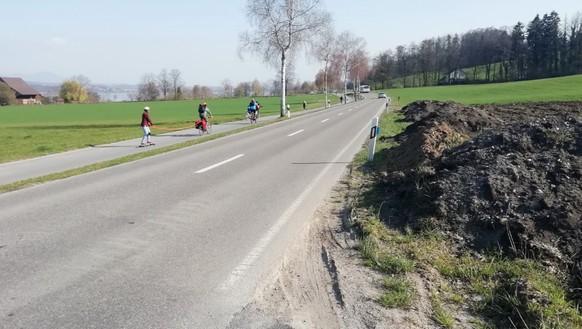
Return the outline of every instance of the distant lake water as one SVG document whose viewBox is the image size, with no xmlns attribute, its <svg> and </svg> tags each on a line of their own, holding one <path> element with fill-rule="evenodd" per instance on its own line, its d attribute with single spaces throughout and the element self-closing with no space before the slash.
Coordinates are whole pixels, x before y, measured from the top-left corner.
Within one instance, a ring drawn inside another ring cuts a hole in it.
<svg viewBox="0 0 582 329">
<path fill-rule="evenodd" d="M 131 92 L 113 92 L 109 93 L 99 93 L 101 103 L 102 102 L 116 102 L 131 101 L 130 96 Z M 133 94 L 135 95 L 135 91 Z"/>
<path fill-rule="evenodd" d="M 134 98 L 137 93 L 138 92 L 133 92 L 130 91 L 126 92 L 97 92 L 100 97 L 100 101 L 103 102 L 119 102 L 130 101 L 131 99 L 130 95 L 134 95 Z M 41 94 L 46 97 L 51 97 L 58 96 L 58 93 L 44 92 Z"/>
</svg>

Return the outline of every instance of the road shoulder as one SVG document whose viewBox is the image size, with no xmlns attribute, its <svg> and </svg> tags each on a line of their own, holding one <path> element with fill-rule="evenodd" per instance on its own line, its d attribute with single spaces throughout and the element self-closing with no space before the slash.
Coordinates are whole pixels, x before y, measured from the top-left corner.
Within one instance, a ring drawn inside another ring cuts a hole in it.
<svg viewBox="0 0 582 329">
<path fill-rule="evenodd" d="M 258 324 L 273 328 L 324 328 L 328 329 L 343 328 L 428 328 L 435 327 L 430 319 L 430 303 L 427 296 L 419 296 L 419 302 L 410 310 L 386 309 L 377 301 L 383 291 L 382 283 L 384 275 L 370 268 L 363 266 L 359 252 L 356 248 L 357 240 L 354 234 L 344 229 L 350 203 L 345 199 L 351 189 L 343 183 L 338 183 L 327 199 L 322 203 L 282 261 L 279 270 L 264 281 L 265 285 L 258 289 L 252 302 L 236 315 L 229 328 L 255 328 Z M 426 290 L 420 278 L 412 278 L 418 285 L 417 290 L 421 292 Z"/>
</svg>

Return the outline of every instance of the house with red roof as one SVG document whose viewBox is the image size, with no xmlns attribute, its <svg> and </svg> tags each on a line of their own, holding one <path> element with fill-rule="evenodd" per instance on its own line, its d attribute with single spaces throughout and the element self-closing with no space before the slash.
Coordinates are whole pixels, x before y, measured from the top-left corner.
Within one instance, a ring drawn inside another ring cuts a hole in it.
<svg viewBox="0 0 582 329">
<path fill-rule="evenodd" d="M 15 93 L 16 103 L 19 104 L 41 104 L 42 96 L 40 93 L 28 85 L 25 81 L 20 78 L 16 77 L 0 77 L 0 82 L 3 82 L 9 86 Z"/>
</svg>

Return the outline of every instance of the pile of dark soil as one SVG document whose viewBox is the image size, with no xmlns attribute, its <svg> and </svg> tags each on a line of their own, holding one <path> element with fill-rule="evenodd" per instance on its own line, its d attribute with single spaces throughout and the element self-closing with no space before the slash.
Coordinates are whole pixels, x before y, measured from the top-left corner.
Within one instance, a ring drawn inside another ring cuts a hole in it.
<svg viewBox="0 0 582 329">
<path fill-rule="evenodd" d="M 544 264 L 569 271 L 572 275 L 572 293 L 582 289 L 582 259 L 582 102 L 568 102 L 465 107 L 457 103 L 421 101 L 410 104 L 401 110 L 406 120 L 412 122 L 403 133 L 392 138 L 400 145 L 385 152 L 387 160 L 383 169 L 388 206 L 383 207 L 383 219 L 393 224 L 419 228 L 439 229 L 451 235 L 460 248 L 470 248 L 477 251 L 495 247 L 519 257 L 531 257 L 541 260 Z M 581 295 L 573 294 L 573 298 L 582 299 Z"/>
</svg>

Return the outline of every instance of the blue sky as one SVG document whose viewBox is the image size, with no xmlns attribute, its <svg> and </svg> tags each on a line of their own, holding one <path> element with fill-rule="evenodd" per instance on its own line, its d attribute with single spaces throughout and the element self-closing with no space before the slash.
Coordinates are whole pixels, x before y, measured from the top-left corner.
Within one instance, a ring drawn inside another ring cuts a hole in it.
<svg viewBox="0 0 582 329">
<path fill-rule="evenodd" d="M 222 80 L 229 79 L 235 84 L 256 79 L 268 81 L 277 75 L 274 69 L 246 53 L 242 61 L 236 52 L 240 33 L 248 29 L 245 11 L 246 0 L 159 0 L 0 0 L 0 46 L 0 76 L 28 75 L 40 72 L 49 72 L 65 79 L 82 74 L 95 83 L 122 83 L 137 84 L 143 75 L 149 73 L 158 74 L 163 68 L 180 70 L 187 85 L 195 84 L 217 86 Z M 476 28 L 513 26 L 520 20 L 526 24 L 537 15 L 557 11 L 563 21 L 582 13 L 582 2 L 578 0 L 439 0 L 414 0 L 402 1 L 368 0 L 364 1 L 324 0 L 323 5 L 332 15 L 336 32 L 351 31 L 354 35 L 366 39 L 369 56 L 374 57 L 383 51 L 428 38 L 469 31 Z M 302 58 L 296 63 L 296 77 L 302 81 L 312 81 L 320 67 L 318 63 Z"/>
</svg>

